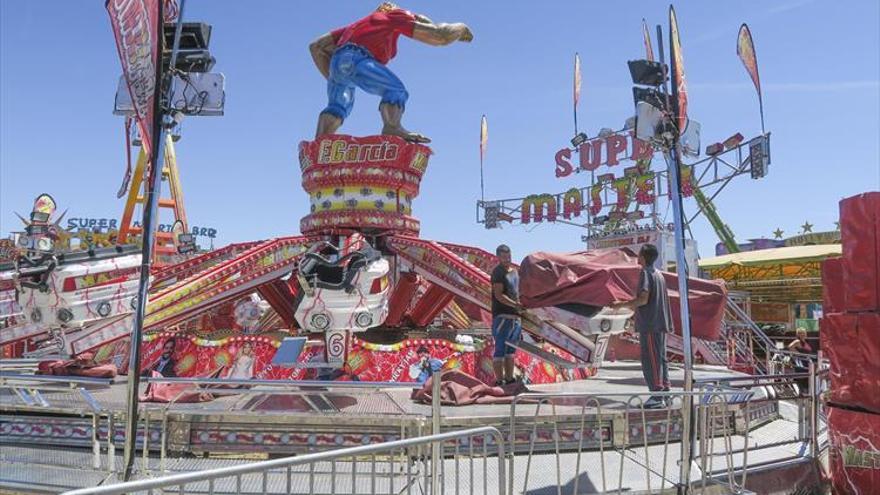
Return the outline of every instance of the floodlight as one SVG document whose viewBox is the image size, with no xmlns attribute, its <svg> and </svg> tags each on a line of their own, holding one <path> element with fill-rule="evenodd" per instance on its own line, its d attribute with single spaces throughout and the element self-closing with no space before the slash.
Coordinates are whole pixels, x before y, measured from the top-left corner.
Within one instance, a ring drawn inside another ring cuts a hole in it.
<svg viewBox="0 0 880 495">
<path fill-rule="evenodd" d="M 199 22 L 183 22 L 181 28 L 181 35 L 179 43 L 179 49 L 183 50 L 200 49 L 207 50 L 209 45 L 212 28 L 210 24 Z M 173 42 L 176 28 L 176 24 L 164 24 L 163 32 L 165 40 L 165 46 L 168 50 L 173 46 Z"/>
<path fill-rule="evenodd" d="M 726 139 L 723 143 L 725 149 L 729 150 L 736 147 L 744 140 L 744 136 L 740 133 L 737 133 L 732 136 Z"/>
<path fill-rule="evenodd" d="M 656 61 L 640 60 L 627 61 L 631 75 L 633 83 L 640 85 L 657 87 L 664 83 L 666 71 L 666 65 Z"/>
<path fill-rule="evenodd" d="M 659 135 L 662 129 L 662 124 L 664 119 L 664 115 L 662 111 L 656 107 L 646 102 L 639 102 L 636 106 L 636 123 L 635 127 L 636 133 L 636 138 L 645 141 L 650 142 L 656 139 Z"/>
<path fill-rule="evenodd" d="M 633 87 L 633 95 L 634 103 L 645 102 L 661 110 L 666 110 L 667 107 L 665 95 L 654 89 L 637 87 Z"/>
<path fill-rule="evenodd" d="M 714 156 L 719 154 L 723 151 L 724 147 L 722 143 L 716 142 L 706 147 L 705 153 L 710 156 Z"/>
<path fill-rule="evenodd" d="M 694 157 L 699 156 L 700 146 L 700 141 L 701 125 L 699 122 L 689 119 L 686 127 L 680 138 L 681 148 L 683 154 Z"/>
</svg>

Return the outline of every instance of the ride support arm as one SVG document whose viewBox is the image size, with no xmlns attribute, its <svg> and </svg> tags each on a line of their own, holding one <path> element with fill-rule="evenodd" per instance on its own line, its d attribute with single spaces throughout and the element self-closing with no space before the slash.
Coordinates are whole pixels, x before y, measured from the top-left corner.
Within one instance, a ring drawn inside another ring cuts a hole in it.
<svg viewBox="0 0 880 495">
<path fill-rule="evenodd" d="M 469 42 L 473 40 L 473 34 L 468 26 L 463 23 L 442 23 L 436 24 L 432 22 L 425 16 L 417 15 L 413 33 L 413 39 L 434 46 L 442 46 L 450 44 L 456 41 Z"/>
<path fill-rule="evenodd" d="M 334 38 L 331 33 L 326 33 L 315 40 L 309 45 L 309 49 L 315 64 L 319 71 L 325 78 L 329 78 L 330 61 L 337 47 Z"/>
</svg>

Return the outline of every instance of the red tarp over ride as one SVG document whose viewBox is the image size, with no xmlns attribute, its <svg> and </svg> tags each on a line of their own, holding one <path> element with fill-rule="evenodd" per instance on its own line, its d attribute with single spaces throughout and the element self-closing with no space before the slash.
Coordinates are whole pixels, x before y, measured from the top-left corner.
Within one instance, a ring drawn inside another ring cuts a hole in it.
<svg viewBox="0 0 880 495">
<path fill-rule="evenodd" d="M 540 252 L 527 256 L 520 265 L 520 296 L 522 304 L 528 308 L 551 306 L 567 303 L 577 303 L 598 306 L 606 306 L 614 302 L 634 299 L 640 271 L 636 255 L 625 247 L 620 249 L 598 250 L 564 254 Z M 719 337 L 726 297 L 726 289 L 723 282 L 689 278 L 690 309 L 693 337 L 716 341 Z M 676 334 L 680 332 L 679 294 L 677 288 L 677 275 L 663 272 L 667 284 Z"/>
</svg>

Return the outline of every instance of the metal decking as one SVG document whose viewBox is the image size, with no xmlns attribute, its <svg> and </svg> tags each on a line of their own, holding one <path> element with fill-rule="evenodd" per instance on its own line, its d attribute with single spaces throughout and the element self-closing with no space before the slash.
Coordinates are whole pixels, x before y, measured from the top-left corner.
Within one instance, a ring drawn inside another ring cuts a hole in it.
<svg viewBox="0 0 880 495">
<path fill-rule="evenodd" d="M 334 385 L 324 390 L 312 387 L 292 393 L 267 390 L 224 390 L 227 395 L 206 403 L 144 404 L 138 444 L 142 448 L 147 429 L 148 457 L 138 454 L 138 476 L 199 470 L 268 458 L 412 438 L 430 433 L 431 406 L 410 401 L 411 389 L 343 389 Z M 514 468 L 511 474 L 515 493 L 556 493 L 557 483 L 569 494 L 577 482 L 579 494 L 603 490 L 600 463 L 605 462 L 605 484 L 634 491 L 669 488 L 678 481 L 676 426 L 680 421 L 677 411 L 646 413 L 642 420 L 620 400 L 601 400 L 602 418 L 589 410 L 581 425 L 582 404 L 560 402 L 550 407 L 533 403 L 517 404 Z M 19 491 L 56 492 L 115 481 L 121 466 L 124 384 L 114 384 L 107 387 L 89 388 L 90 403 L 75 389 L 41 390 L 40 395 L 45 402 L 28 405 L 8 389 L 0 388 L 0 488 Z M 796 405 L 762 398 L 760 392 L 749 407 L 749 465 L 802 461 L 807 452 Z M 537 392 L 597 395 L 645 392 L 638 363 L 616 362 L 604 367 L 595 379 L 529 387 Z M 442 407 L 442 432 L 484 425 L 497 427 L 509 440 L 511 407 L 507 404 Z M 472 467 L 467 445 L 444 445 L 446 459 L 440 471 L 451 480 L 456 475 L 455 486 L 468 486 L 468 493 L 483 493 L 484 474 L 492 478 L 496 464 L 478 458 Z M 316 493 L 374 493 L 363 475 L 370 467 L 359 466 L 352 482 L 352 464 L 341 462 L 310 480 Z M 586 432 L 586 428 L 606 439 L 601 453 L 594 438 L 584 441 L 580 456 L 580 470 L 575 469 L 578 459 L 572 441 Z M 732 407 L 729 424 L 734 425 L 733 448 L 745 438 L 741 427 L 744 409 Z M 696 379 L 736 376 L 725 368 L 702 366 L 695 371 Z M 376 493 L 389 493 L 394 475 L 378 473 Z M 724 474 L 728 459 L 712 455 L 711 471 Z M 283 474 L 270 474 L 267 483 L 281 490 L 287 481 Z M 301 476 L 291 479 L 296 493 L 309 493 Z M 670 369 L 674 387 L 681 378 L 681 369 Z M 737 471 L 743 463 L 735 454 L 730 460 Z M 668 427 L 671 434 L 667 448 L 662 440 Z M 410 465 L 409 469 L 424 470 L 424 464 Z M 217 485 L 214 493 L 224 493 L 227 488 Z M 403 484 L 394 484 L 394 493 L 404 489 Z M 663 457 L 664 448 L 677 455 Z M 560 462 L 571 469 L 556 470 Z M 194 485 L 186 493 L 198 493 Z M 642 439 L 647 432 L 648 446 Z"/>
</svg>

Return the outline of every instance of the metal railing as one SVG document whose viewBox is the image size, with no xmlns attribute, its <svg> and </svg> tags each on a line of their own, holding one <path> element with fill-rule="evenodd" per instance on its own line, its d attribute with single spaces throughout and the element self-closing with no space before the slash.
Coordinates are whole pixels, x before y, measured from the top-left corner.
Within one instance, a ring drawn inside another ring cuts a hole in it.
<svg viewBox="0 0 880 495">
<path fill-rule="evenodd" d="M 83 406 L 75 408 L 88 412 L 99 412 L 103 409 L 86 386 L 93 388 L 98 387 L 108 387 L 112 383 L 110 379 L 64 376 L 40 375 L 28 375 L 4 372 L 0 372 L 0 391 L 7 391 L 18 399 L 25 407 L 47 409 L 53 407 L 53 400 L 58 407 Z"/>
<path fill-rule="evenodd" d="M 526 493 L 542 489 L 563 493 L 606 493 L 636 490 L 663 490 L 690 484 L 690 480 L 677 480 L 679 464 L 696 461 L 701 474 L 699 482 L 703 485 L 720 483 L 714 459 L 723 455 L 723 481 L 733 491 L 741 489 L 746 481 L 745 465 L 749 448 L 748 436 L 743 434 L 735 449 L 733 437 L 749 430 L 749 407 L 753 392 L 713 387 L 693 392 L 659 392 L 639 394 L 528 393 L 515 397 L 511 405 L 508 444 L 509 453 L 523 452 L 521 456 L 511 455 L 508 460 L 508 493 Z M 694 437 L 699 440 L 692 452 L 681 452 L 680 446 L 670 446 L 681 441 L 681 409 L 686 397 L 693 398 Z M 665 407 L 647 410 L 645 398 L 650 395 L 668 402 Z M 531 418 L 517 413 L 526 405 L 535 406 Z M 550 454 L 545 446 L 537 447 L 538 442 L 551 444 Z M 550 414 L 540 414 L 543 407 L 550 407 Z M 590 470 L 582 473 L 581 466 L 591 466 Z M 590 478 L 599 471 L 598 480 Z"/>
<path fill-rule="evenodd" d="M 495 483 L 489 471 L 496 454 L 490 453 L 501 443 L 499 476 L 507 483 L 497 493 L 542 489 L 563 493 L 619 492 L 633 489 L 664 490 L 679 486 L 725 485 L 734 492 L 745 487 L 747 460 L 755 450 L 802 442 L 804 454 L 816 458 L 827 448 L 821 397 L 829 374 L 821 358 L 818 366 L 811 363 L 808 373 L 727 376 L 696 379 L 693 393 L 673 392 L 632 394 L 572 393 L 525 394 L 512 399 L 508 437 L 502 439 L 493 427 L 487 437 L 480 429 L 438 434 L 443 416 L 439 400 L 432 401 L 431 436 L 375 444 L 391 450 L 363 453 L 360 446 L 324 452 L 326 462 L 311 454 L 290 459 L 306 459 L 306 464 L 265 465 L 263 471 L 243 471 L 221 478 L 197 478 L 174 485 L 185 492 L 250 493 L 280 493 L 298 479 L 298 493 L 382 493 L 421 492 L 438 493 L 489 493 Z M 213 379 L 156 378 L 152 383 L 179 383 L 213 387 L 198 389 L 216 395 L 242 395 L 241 405 L 255 394 L 330 394 L 344 390 L 372 393 L 377 389 L 393 387 L 410 388 L 414 385 L 343 382 L 297 382 Z M 175 403 L 148 405 L 143 413 L 142 476 L 150 476 L 148 451 L 161 449 L 161 471 L 166 474 L 167 414 Z M 755 423 L 752 412 L 764 408 L 778 412 L 784 403 L 797 406 L 798 419 L 789 423 L 802 425 L 795 434 L 750 441 L 749 432 Z M 0 389 L 31 386 L 41 390 L 76 392 L 85 385 L 107 384 L 108 380 L 72 377 L 0 375 Z M 692 403 L 692 451 L 683 453 L 680 448 L 682 404 Z M 114 424 L 119 418 L 107 413 L 107 467 L 115 471 Z M 669 398 L 672 404 L 660 409 L 644 409 L 644 400 L 649 394 Z M 96 468 L 101 468 L 98 423 L 106 412 L 93 412 Z M 162 421 L 160 447 L 149 446 L 151 425 L 155 430 L 157 418 Z M 692 479 L 679 480 L 677 464 L 684 462 L 694 466 Z M 432 396 L 440 397 L 438 378 Z M 244 388 L 215 388 L 221 385 L 250 387 Z M 238 412 L 250 412 L 254 409 L 233 408 Z M 77 491 L 73 493 L 130 493 Z"/>
<path fill-rule="evenodd" d="M 198 404 L 199 415 L 224 415 L 229 418 L 246 418 L 234 424 L 255 423 L 254 417 L 275 414 L 289 417 L 301 413 L 316 413 L 330 421 L 339 422 L 346 413 L 346 407 L 338 405 L 356 397 L 353 405 L 346 406 L 356 408 L 368 399 L 372 405 L 353 412 L 360 417 L 366 415 L 381 416 L 388 427 L 395 426 L 391 418 L 406 420 L 410 417 L 383 389 L 412 389 L 414 384 L 394 382 L 350 382 L 307 380 L 298 381 L 249 379 L 158 377 L 144 379 L 149 384 L 166 384 L 191 385 L 180 390 L 166 403 L 142 403 L 140 417 L 144 432 L 142 468 L 147 475 L 151 470 L 148 450 L 159 450 L 159 471 L 168 473 L 169 443 L 168 427 L 170 415 L 176 412 L 193 412 L 192 405 L 180 402 L 197 394 L 210 394 L 210 400 Z M 156 446 L 150 446 L 150 422 L 159 422 L 161 434 Z M 285 402 L 283 407 L 272 407 L 273 400 Z M 298 411 L 291 403 L 299 404 L 303 409 Z M 398 436 L 404 437 L 403 427 Z"/>
<path fill-rule="evenodd" d="M 494 457 L 497 467 L 496 479 L 492 486 L 497 486 L 497 494 L 506 494 L 506 477 L 504 439 L 499 431 L 492 427 L 482 427 L 421 437 L 232 466 L 70 491 L 63 495 L 113 495 L 162 492 L 185 493 L 203 492 L 210 493 L 287 493 L 432 493 L 487 493 L 489 475 L 489 460 Z M 429 455 L 434 444 L 442 445 L 450 443 L 470 445 L 469 463 L 459 463 L 460 457 L 453 459 L 455 466 L 450 466 L 439 479 L 438 491 L 430 491 L 429 474 L 433 464 L 446 464 L 443 459 Z M 476 469 L 483 481 L 482 487 L 473 481 Z M 470 477 L 464 476 L 462 464 L 471 466 Z M 474 445 L 480 445 L 483 455 L 474 454 Z M 474 462 L 475 457 L 482 458 L 482 463 Z M 494 452 L 487 451 L 490 444 Z"/>
<path fill-rule="evenodd" d="M 747 310 L 743 309 L 735 299 L 729 296 L 727 300 L 726 307 L 728 333 L 727 337 L 729 357 L 732 363 L 742 360 L 752 365 L 756 373 L 771 375 L 783 373 L 786 364 L 798 361 L 806 362 L 810 361 L 815 362 L 817 355 L 799 353 L 785 349 L 778 349 L 775 343 L 749 316 Z M 759 354 L 762 359 L 758 359 Z"/>
<path fill-rule="evenodd" d="M 91 468 L 98 469 L 105 467 L 111 473 L 114 468 L 114 447 L 112 442 L 113 426 L 113 414 L 105 408 L 93 394 L 91 390 L 109 387 L 111 383 L 110 379 L 84 377 L 44 375 L 29 375 L 7 372 L 0 372 L 0 396 L 8 395 L 15 398 L 27 409 L 35 410 L 62 409 L 71 410 L 91 419 L 90 430 L 90 442 L 92 450 Z M 102 463 L 101 423 L 102 419 L 106 420 L 107 441 L 106 445 L 107 459 L 106 465 Z"/>
<path fill-rule="evenodd" d="M 255 418 L 271 414 L 289 416 L 297 412 L 289 407 L 271 407 L 272 401 L 293 402 L 302 406 L 302 412 L 316 412 L 327 418 L 345 416 L 343 404 L 369 402 L 367 409 L 372 409 L 374 415 L 382 415 L 388 424 L 392 416 L 400 419 L 401 424 L 411 419 L 383 389 L 411 389 L 414 384 L 375 382 L 352 382 L 253 380 L 157 377 L 143 379 L 146 384 L 171 384 L 182 385 L 167 402 L 141 402 L 137 430 L 137 443 L 142 458 L 140 466 L 143 475 L 150 475 L 158 471 L 166 474 L 169 460 L 176 459 L 170 453 L 172 448 L 171 419 L 176 412 L 198 413 L 202 415 L 232 415 L 241 419 L 239 424 L 255 425 L 260 420 Z M 90 468 L 105 470 L 108 475 L 117 471 L 117 447 L 123 440 L 121 428 L 124 418 L 122 412 L 103 403 L 102 396 L 92 392 L 107 390 L 112 383 L 111 379 L 68 376 L 34 375 L 0 372 L 0 395 L 3 405 L 17 410 L 46 411 L 67 411 L 91 418 L 90 424 L 82 426 L 90 431 L 90 445 L 94 453 Z M 214 400 L 197 404 L 180 404 L 181 400 L 201 393 L 210 394 Z M 406 436 L 402 427 L 391 438 L 402 438 Z M 151 457 L 150 452 L 158 452 L 159 459 Z M 363 408 L 356 413 L 366 414 Z"/>
<path fill-rule="evenodd" d="M 772 375 L 750 375 L 706 378 L 695 380 L 695 387 L 718 386 L 740 389 L 746 389 L 758 392 L 764 397 L 754 399 L 753 403 L 769 404 L 777 408 L 778 416 L 797 426 L 796 432 L 787 436 L 779 436 L 762 441 L 760 447 L 753 448 L 767 449 L 801 442 L 805 444 L 809 457 L 816 458 L 827 446 L 827 439 L 821 434 L 827 429 L 824 412 L 824 407 L 821 397 L 822 391 L 827 389 L 828 371 L 815 362 L 809 361 L 807 373 L 792 373 Z M 788 417 L 781 408 L 787 404 L 796 408 L 796 417 Z"/>
</svg>

